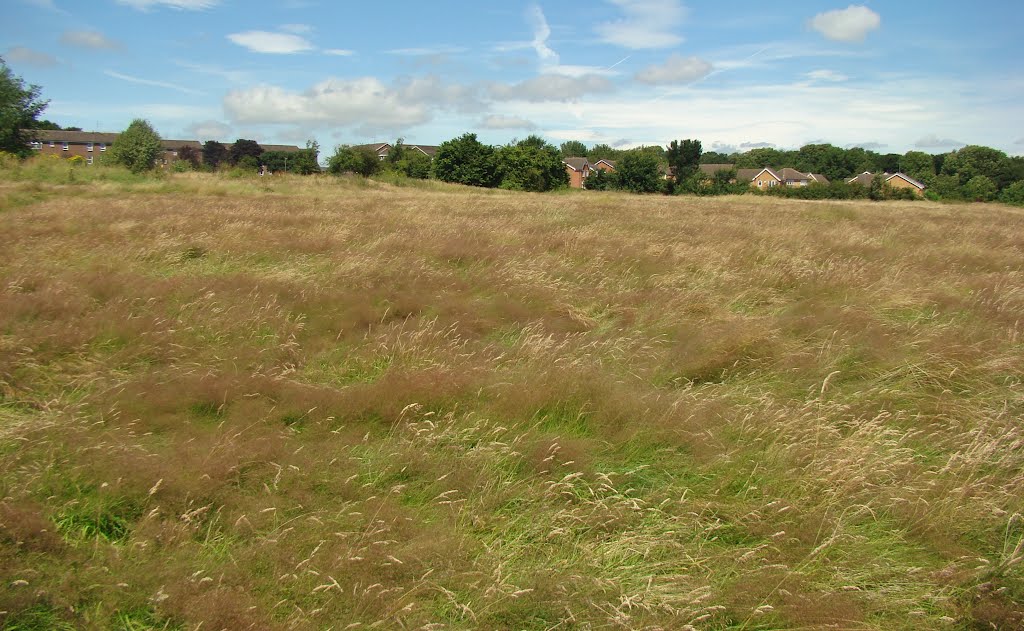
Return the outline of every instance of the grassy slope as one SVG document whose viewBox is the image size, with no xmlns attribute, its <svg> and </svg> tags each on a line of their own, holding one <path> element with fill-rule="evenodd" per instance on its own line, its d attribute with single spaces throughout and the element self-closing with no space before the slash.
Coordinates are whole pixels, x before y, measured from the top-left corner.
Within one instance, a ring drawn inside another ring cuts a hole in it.
<svg viewBox="0 0 1024 631">
<path fill-rule="evenodd" d="M 604 195 L 524 195 L 427 185 L 405 188 L 326 179 L 219 180 L 189 175 L 149 182 L 99 170 L 56 185 L 8 169 L 0 179 L 0 503 L 0 619 L 5 628 L 368 628 L 535 629 L 652 628 L 750 629 L 1017 628 L 1024 610 L 1021 550 L 1024 504 L 1024 338 L 1024 213 L 1003 207 L 799 202 L 757 197 L 706 199 Z"/>
</svg>

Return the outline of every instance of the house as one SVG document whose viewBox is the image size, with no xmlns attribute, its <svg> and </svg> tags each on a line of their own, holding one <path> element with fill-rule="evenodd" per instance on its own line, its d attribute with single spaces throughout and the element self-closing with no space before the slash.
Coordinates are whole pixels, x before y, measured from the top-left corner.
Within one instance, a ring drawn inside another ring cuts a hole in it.
<svg viewBox="0 0 1024 631">
<path fill-rule="evenodd" d="M 93 164 L 96 157 L 104 154 L 116 143 L 119 133 L 52 130 L 26 130 L 34 140 L 30 142 L 31 148 L 43 155 L 55 155 L 66 158 L 80 156 L 89 164 Z M 203 144 L 196 140 L 161 139 L 160 144 L 165 154 L 156 161 L 159 165 L 166 166 L 178 159 L 180 151 L 185 147 L 191 148 L 201 163 Z M 260 145 L 264 151 L 282 151 L 291 152 L 302 151 L 301 147 L 290 145 Z"/>
<path fill-rule="evenodd" d="M 66 158 L 78 156 L 84 159 L 87 164 L 93 164 L 95 157 L 106 153 L 119 134 L 113 133 L 88 132 L 53 130 L 28 130 L 34 140 L 30 141 L 30 146 L 42 155 L 55 155 Z"/>
<path fill-rule="evenodd" d="M 606 172 L 614 172 L 616 168 L 615 162 L 610 160 L 605 159 L 601 159 L 591 165 L 592 169 L 600 170 Z"/>
<path fill-rule="evenodd" d="M 918 196 L 923 196 L 926 186 L 922 183 L 900 172 L 892 174 L 884 173 L 878 176 L 867 171 L 847 180 L 847 184 L 858 184 L 866 188 L 870 188 L 875 177 L 881 177 L 884 186 L 888 186 L 895 189 L 908 189 Z"/>
<path fill-rule="evenodd" d="M 381 161 L 386 160 L 392 148 L 391 143 L 371 143 L 369 144 L 355 145 L 351 149 L 368 149 L 376 154 Z M 408 150 L 415 150 L 425 155 L 431 159 L 435 157 L 438 150 L 438 146 L 426 145 L 419 145 L 403 143 L 403 147 Z"/>
<path fill-rule="evenodd" d="M 727 172 L 735 169 L 735 164 L 717 163 L 709 163 L 707 164 L 701 164 L 697 167 L 701 173 L 709 178 L 714 178 L 716 174 L 723 171 Z"/>
<path fill-rule="evenodd" d="M 822 174 L 804 173 L 791 168 L 775 168 L 765 167 L 761 169 L 737 169 L 737 179 L 741 181 L 749 181 L 752 186 L 762 190 L 782 185 L 789 187 L 801 187 L 808 186 L 814 183 L 828 185 L 830 181 Z"/>
<path fill-rule="evenodd" d="M 581 189 L 585 188 L 585 181 L 590 175 L 592 167 L 586 157 L 566 157 L 563 162 L 569 175 L 569 186 L 572 188 L 577 188 Z"/>
</svg>

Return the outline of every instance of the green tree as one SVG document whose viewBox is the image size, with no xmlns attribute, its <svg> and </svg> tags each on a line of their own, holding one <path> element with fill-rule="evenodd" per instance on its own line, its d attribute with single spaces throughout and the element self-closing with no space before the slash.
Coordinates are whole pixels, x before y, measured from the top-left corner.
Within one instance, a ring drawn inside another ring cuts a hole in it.
<svg viewBox="0 0 1024 631">
<path fill-rule="evenodd" d="M 188 145 L 184 145 L 177 149 L 178 161 L 183 162 L 188 164 L 190 169 L 195 169 L 199 167 L 200 163 L 200 153 L 192 146 Z"/>
<path fill-rule="evenodd" d="M 635 150 L 627 152 L 617 163 L 617 181 L 619 188 L 636 193 L 652 193 L 661 190 L 662 185 L 659 173 L 659 163 L 657 159 L 652 153 Z"/>
<path fill-rule="evenodd" d="M 218 141 L 208 140 L 203 144 L 202 151 L 202 161 L 209 169 L 215 169 L 223 162 L 227 160 L 228 154 L 228 150 L 226 146 Z"/>
<path fill-rule="evenodd" d="M 414 147 L 405 146 L 403 138 L 398 138 L 387 155 L 387 162 L 392 170 L 408 177 L 418 179 L 427 179 L 430 173 L 431 159 L 422 151 Z"/>
<path fill-rule="evenodd" d="M 791 166 L 799 170 L 812 173 L 823 174 L 830 180 L 837 180 L 850 177 L 852 174 L 845 150 L 830 144 L 809 144 L 800 148 L 798 152 L 798 159 Z M 775 166 L 790 166 L 790 165 L 779 164 Z"/>
<path fill-rule="evenodd" d="M 908 151 L 900 161 L 900 170 L 905 174 L 925 184 L 931 184 L 935 176 L 935 171 L 934 162 L 931 155 L 918 151 Z"/>
<path fill-rule="evenodd" d="M 141 119 L 134 119 L 126 130 L 120 133 L 110 150 L 112 161 L 123 166 L 136 173 L 154 168 L 157 159 L 162 152 L 161 138 L 148 121 Z"/>
<path fill-rule="evenodd" d="M 681 182 L 687 180 L 696 173 L 699 167 L 702 149 L 700 140 L 687 139 L 681 141 L 673 140 L 669 145 L 665 154 L 676 181 Z"/>
<path fill-rule="evenodd" d="M 439 147 L 433 163 L 434 176 L 443 181 L 475 186 L 494 187 L 499 182 L 495 149 L 478 141 L 474 133 L 467 133 L 459 137 L 442 143 Z"/>
<path fill-rule="evenodd" d="M 498 175 L 501 187 L 512 190 L 521 190 L 539 192 L 550 190 L 568 185 L 568 175 L 559 150 L 539 137 L 532 135 L 521 141 L 501 148 L 497 150 Z"/>
<path fill-rule="evenodd" d="M 601 169 L 595 169 L 587 179 L 586 184 L 587 190 L 600 191 L 611 190 L 617 188 L 617 175 L 613 172 L 607 172 Z"/>
<path fill-rule="evenodd" d="M 588 150 L 585 144 L 579 141 L 571 140 L 561 144 L 559 149 L 562 157 L 586 157 Z"/>
<path fill-rule="evenodd" d="M 983 175 L 990 179 L 998 190 L 1012 183 L 1013 177 L 1014 165 L 1004 152 L 989 147 L 972 145 L 947 154 L 941 170 L 942 174 L 955 176 L 959 178 L 961 184 L 965 184 L 976 176 Z"/>
<path fill-rule="evenodd" d="M 602 159 L 605 159 L 614 161 L 619 159 L 625 153 L 623 151 L 602 143 L 603 144 L 597 144 L 584 154 L 590 162 L 594 163 Z"/>
<path fill-rule="evenodd" d="M 35 139 L 28 130 L 37 126 L 38 117 L 48 105 L 48 101 L 40 101 L 41 88 L 36 85 L 26 85 L 22 78 L 13 74 L 4 60 L 0 57 L 0 150 L 20 156 L 25 157 L 31 154 L 30 142 Z"/>
<path fill-rule="evenodd" d="M 709 151 L 701 153 L 700 164 L 723 164 L 730 163 L 731 157 L 727 154 L 715 151 Z"/>
<path fill-rule="evenodd" d="M 369 177 L 379 172 L 382 167 L 380 159 L 375 152 L 366 147 L 355 148 L 348 146 L 338 146 L 328 161 L 328 171 L 333 174 L 354 173 L 365 177 Z"/>
<path fill-rule="evenodd" d="M 969 180 L 962 188 L 963 195 L 967 200 L 974 201 L 990 201 L 995 198 L 997 191 L 996 185 L 989 176 L 981 175 L 976 175 Z"/>
<path fill-rule="evenodd" d="M 1019 206 L 1024 206 L 1024 181 L 1018 181 L 1005 188 L 1002 192 L 1000 199 L 1003 203 Z"/>
<path fill-rule="evenodd" d="M 237 165 L 246 156 L 253 157 L 256 161 L 258 166 L 263 150 L 255 140 L 245 139 L 237 139 L 228 150 L 228 159 L 231 165 Z"/>
</svg>

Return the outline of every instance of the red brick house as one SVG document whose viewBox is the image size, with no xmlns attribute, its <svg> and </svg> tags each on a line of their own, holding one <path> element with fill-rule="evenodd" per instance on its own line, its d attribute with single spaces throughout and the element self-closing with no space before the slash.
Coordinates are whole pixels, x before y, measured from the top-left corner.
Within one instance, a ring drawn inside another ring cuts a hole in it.
<svg viewBox="0 0 1024 631">
<path fill-rule="evenodd" d="M 586 157 L 566 157 L 563 162 L 569 175 L 569 187 L 581 189 L 585 188 L 585 181 L 590 175 L 592 168 Z"/>
</svg>

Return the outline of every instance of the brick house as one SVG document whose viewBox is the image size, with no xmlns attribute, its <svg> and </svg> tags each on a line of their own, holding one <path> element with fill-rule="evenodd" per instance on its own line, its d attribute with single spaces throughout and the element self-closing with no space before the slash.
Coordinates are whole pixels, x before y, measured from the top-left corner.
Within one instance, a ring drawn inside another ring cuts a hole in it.
<svg viewBox="0 0 1024 631">
<path fill-rule="evenodd" d="M 119 134 L 112 133 L 47 130 L 30 130 L 31 137 L 35 139 L 30 142 L 30 146 L 42 155 L 55 155 L 65 158 L 70 158 L 76 156 L 82 157 L 88 164 L 92 164 L 97 157 L 106 153 Z"/>
<path fill-rule="evenodd" d="M 369 143 L 371 144 L 355 145 L 351 149 L 368 149 L 376 154 L 381 161 L 386 160 L 393 146 L 389 143 Z M 419 151 L 433 160 L 438 150 L 438 146 L 410 144 L 403 143 L 403 148 Z"/>
<path fill-rule="evenodd" d="M 887 173 L 876 175 L 869 172 L 865 172 L 846 180 L 850 184 L 858 184 L 869 189 L 875 177 L 879 177 L 883 178 L 883 185 L 888 186 L 894 189 L 907 189 L 912 190 L 915 195 L 923 197 L 926 186 L 922 183 L 902 173 L 898 172 L 893 174 Z"/>
<path fill-rule="evenodd" d="M 568 157 L 563 160 L 569 175 L 569 187 L 581 189 L 585 188 L 585 181 L 590 175 L 592 168 L 586 157 Z"/>
<path fill-rule="evenodd" d="M 605 159 L 601 159 L 592 164 L 592 169 L 600 170 L 606 172 L 613 172 L 617 169 L 614 161 L 609 160 Z"/>
</svg>

